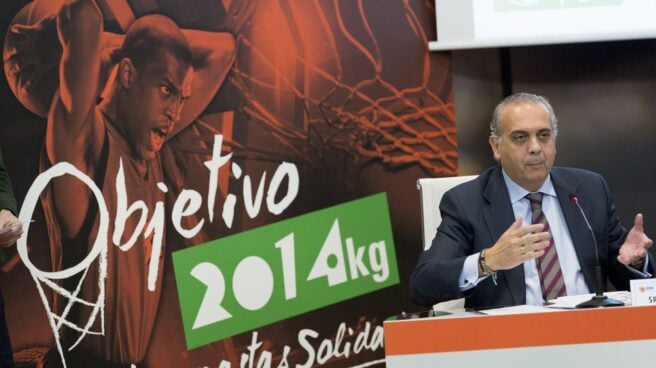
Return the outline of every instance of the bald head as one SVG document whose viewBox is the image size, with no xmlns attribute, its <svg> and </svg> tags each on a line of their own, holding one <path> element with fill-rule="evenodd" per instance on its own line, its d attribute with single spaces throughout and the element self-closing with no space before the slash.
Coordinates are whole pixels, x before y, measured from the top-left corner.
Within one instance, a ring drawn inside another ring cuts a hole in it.
<svg viewBox="0 0 656 368">
<path fill-rule="evenodd" d="M 179 28 L 170 18 L 160 15 L 153 14 L 144 16 L 139 18 L 132 23 L 128 29 L 121 51 L 121 58 L 129 58 L 138 70 L 142 70 L 149 65 L 155 59 L 159 58 L 165 53 L 169 53 L 182 62 L 188 65 L 192 65 L 192 55 L 188 44 L 184 36 Z"/>
<path fill-rule="evenodd" d="M 551 122 L 551 127 L 554 140 L 557 136 L 558 130 L 558 121 L 552 106 L 547 98 L 542 96 L 529 93 L 520 92 L 507 97 L 497 105 L 494 111 L 490 125 L 490 135 L 500 142 L 503 138 L 503 133 L 501 127 L 502 116 L 507 106 L 515 104 L 528 103 L 533 103 L 538 105 L 542 105 L 548 114 Z"/>
</svg>

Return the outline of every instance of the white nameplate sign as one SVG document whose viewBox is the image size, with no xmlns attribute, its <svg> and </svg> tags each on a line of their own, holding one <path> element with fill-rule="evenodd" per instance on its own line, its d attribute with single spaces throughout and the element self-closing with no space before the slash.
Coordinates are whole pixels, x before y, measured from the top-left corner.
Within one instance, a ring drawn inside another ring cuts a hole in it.
<svg viewBox="0 0 656 368">
<path fill-rule="evenodd" d="M 650 279 L 643 279 L 631 280 L 630 283 L 632 301 L 632 305 L 635 306 L 656 305 L 656 279 L 652 278 Z"/>
</svg>

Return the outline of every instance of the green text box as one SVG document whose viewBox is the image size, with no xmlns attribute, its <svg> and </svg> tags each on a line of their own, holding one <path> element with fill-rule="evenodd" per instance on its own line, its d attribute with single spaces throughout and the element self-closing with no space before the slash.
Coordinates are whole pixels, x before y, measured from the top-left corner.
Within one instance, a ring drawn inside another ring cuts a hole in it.
<svg viewBox="0 0 656 368">
<path fill-rule="evenodd" d="M 387 200 L 384 193 L 367 197 L 175 252 L 173 261 L 185 334 L 188 348 L 193 348 L 380 289 L 397 284 L 399 280 Z"/>
</svg>

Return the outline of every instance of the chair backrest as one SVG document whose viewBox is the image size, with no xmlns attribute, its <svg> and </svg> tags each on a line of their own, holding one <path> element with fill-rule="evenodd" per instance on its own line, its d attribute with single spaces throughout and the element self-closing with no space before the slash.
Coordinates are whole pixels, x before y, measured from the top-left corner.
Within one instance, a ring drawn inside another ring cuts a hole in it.
<svg viewBox="0 0 656 368">
<path fill-rule="evenodd" d="M 439 209 L 439 205 L 445 192 L 457 185 L 474 179 L 479 175 L 472 175 L 470 176 L 444 177 L 436 178 L 422 178 L 417 180 L 417 187 L 420 193 L 423 243 L 424 249 L 428 249 L 431 245 L 433 238 L 435 237 L 436 231 L 442 219 Z"/>
</svg>

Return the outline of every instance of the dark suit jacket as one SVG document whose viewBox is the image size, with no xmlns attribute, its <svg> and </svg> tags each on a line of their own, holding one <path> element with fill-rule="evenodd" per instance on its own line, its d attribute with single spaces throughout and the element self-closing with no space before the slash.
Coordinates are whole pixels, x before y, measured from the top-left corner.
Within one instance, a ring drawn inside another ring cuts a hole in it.
<svg viewBox="0 0 656 368">
<path fill-rule="evenodd" d="M 514 214 L 500 166 L 495 166 L 483 172 L 477 179 L 460 185 L 444 194 L 440 207 L 442 221 L 430 248 L 422 253 L 411 278 L 411 296 L 414 303 L 425 306 L 452 299 L 466 297 L 465 306 L 473 308 L 516 305 L 525 304 L 525 289 L 524 270 L 522 264 L 510 270 L 498 271 L 496 286 L 490 276 L 463 295 L 457 282 L 466 257 L 492 246 L 514 221 Z M 575 249 L 586 282 L 592 293 L 595 289 L 594 266 L 594 248 L 590 233 L 577 207 L 570 199 L 571 193 L 576 195 L 596 235 L 605 288 L 607 277 L 618 290 L 629 290 L 629 279 L 636 277 L 625 266 L 618 262 L 616 258 L 628 232 L 621 224 L 606 183 L 601 175 L 581 169 L 553 167 L 551 176 Z M 653 274 L 654 262 L 650 258 L 650 267 Z"/>
<path fill-rule="evenodd" d="M 3 163 L 1 152 L 0 154 L 0 209 L 7 209 L 11 210 L 15 214 L 17 214 L 17 206 L 16 201 L 14 197 L 11 183 L 10 178 L 6 169 Z"/>
<path fill-rule="evenodd" d="M 17 204 L 13 192 L 9 175 L 3 163 L 1 152 L 0 153 L 0 209 L 9 209 L 15 214 L 17 214 Z M 1 294 L 0 296 L 0 351 L 11 354 L 11 348 L 5 322 L 4 311 L 5 304 Z M 4 261 L 5 257 L 0 249 L 0 266 Z M 2 361 L 0 358 L 0 364 Z"/>
</svg>

